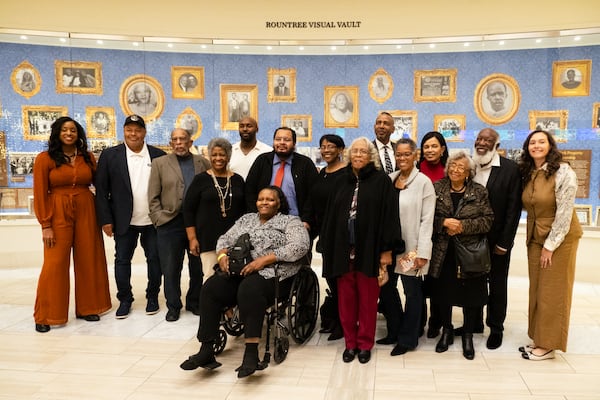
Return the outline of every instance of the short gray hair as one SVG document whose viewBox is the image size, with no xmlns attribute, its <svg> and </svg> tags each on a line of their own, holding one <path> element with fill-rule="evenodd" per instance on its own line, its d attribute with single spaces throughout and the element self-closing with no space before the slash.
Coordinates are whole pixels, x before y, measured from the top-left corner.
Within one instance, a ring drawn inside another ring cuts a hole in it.
<svg viewBox="0 0 600 400">
<path fill-rule="evenodd" d="M 370 162 L 374 163 L 377 169 L 381 170 L 381 163 L 377 148 L 367 137 L 362 136 L 357 138 L 353 140 L 351 144 L 346 151 L 346 159 L 350 161 L 350 155 L 352 150 L 357 142 L 362 141 L 366 143 L 368 148 Z"/>
<path fill-rule="evenodd" d="M 231 159 L 232 151 L 232 146 L 230 142 L 226 139 L 218 137 L 219 138 L 214 138 L 210 140 L 207 147 L 208 147 L 208 156 L 212 155 L 212 150 L 216 147 L 218 147 L 224 150 L 229 161 Z"/>
<path fill-rule="evenodd" d="M 473 179 L 475 175 L 476 171 L 476 165 L 472 158 L 465 152 L 461 150 L 453 153 L 449 155 L 446 165 L 445 170 L 445 175 L 448 175 L 448 166 L 458 160 L 466 159 L 468 163 L 469 167 L 469 175 L 468 179 Z"/>
</svg>

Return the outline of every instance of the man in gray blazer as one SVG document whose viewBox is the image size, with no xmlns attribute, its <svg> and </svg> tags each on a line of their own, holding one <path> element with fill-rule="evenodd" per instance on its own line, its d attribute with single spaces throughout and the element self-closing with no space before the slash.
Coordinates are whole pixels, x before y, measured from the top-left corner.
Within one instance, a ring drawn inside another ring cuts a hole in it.
<svg viewBox="0 0 600 400">
<path fill-rule="evenodd" d="M 190 132 L 181 128 L 177 128 L 172 131 L 170 144 L 173 152 L 164 157 L 158 158 L 152 162 L 149 186 L 148 191 L 149 215 L 152 222 L 157 229 L 158 249 L 161 268 L 164 278 L 164 289 L 168 310 L 165 319 L 170 322 L 177 321 L 182 307 L 180 282 L 184 255 L 187 250 L 190 281 L 189 289 L 186 298 L 186 309 L 198 314 L 198 305 L 203 276 L 201 262 L 199 258 L 190 254 L 182 212 L 183 202 L 187 190 L 195 175 L 210 168 L 210 162 L 200 155 L 193 155 L 189 150 L 193 143 Z"/>
</svg>

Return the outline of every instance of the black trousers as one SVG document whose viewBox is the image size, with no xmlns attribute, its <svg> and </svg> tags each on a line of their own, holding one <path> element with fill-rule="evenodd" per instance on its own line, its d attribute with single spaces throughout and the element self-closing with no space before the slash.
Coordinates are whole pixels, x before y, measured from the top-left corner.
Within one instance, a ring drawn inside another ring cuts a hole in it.
<svg viewBox="0 0 600 400">
<path fill-rule="evenodd" d="M 402 308 L 400 296 L 397 287 L 399 274 L 395 273 L 393 266 L 387 266 L 389 278 L 388 282 L 380 288 L 378 311 L 383 314 L 386 319 L 387 331 L 387 337 L 396 339 L 398 336 L 401 322 Z"/>
</svg>

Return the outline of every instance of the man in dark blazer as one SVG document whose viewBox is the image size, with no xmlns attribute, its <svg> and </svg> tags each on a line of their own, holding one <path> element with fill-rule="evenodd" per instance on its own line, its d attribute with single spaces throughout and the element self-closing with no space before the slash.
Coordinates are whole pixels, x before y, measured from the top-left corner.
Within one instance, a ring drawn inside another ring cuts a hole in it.
<svg viewBox="0 0 600 400">
<path fill-rule="evenodd" d="M 288 86 L 286 86 L 286 80 L 285 76 L 281 75 L 278 78 L 277 85 L 274 89 L 274 95 L 277 96 L 289 96 L 290 94 L 290 90 Z"/>
<path fill-rule="evenodd" d="M 495 215 L 491 229 L 487 235 L 490 248 L 492 264 L 488 279 L 489 285 L 489 297 L 487 307 L 486 323 L 490 328 L 490 334 L 487 340 L 487 348 L 494 349 L 501 347 L 507 307 L 507 282 L 510 260 L 510 256 L 519 222 L 522 208 L 521 199 L 521 177 L 517 164 L 512 161 L 500 156 L 497 152 L 500 142 L 499 134 L 493 129 L 485 128 L 479 132 L 475 142 L 473 158 L 477 168 L 474 180 L 487 188 L 491 205 Z M 482 308 L 480 323 L 475 325 L 475 331 L 483 332 L 483 310 Z M 457 328 L 455 333 L 462 334 L 461 328 Z"/>
<path fill-rule="evenodd" d="M 152 314 L 158 313 L 158 296 L 162 277 L 158 255 L 156 231 L 149 217 L 147 193 L 152 159 L 165 155 L 165 151 L 145 144 L 146 129 L 144 120 L 138 115 L 132 115 L 126 118 L 124 125 L 124 143 L 104 150 L 99 158 L 95 181 L 96 191 L 96 211 L 99 224 L 106 235 L 115 238 L 115 276 L 117 287 L 117 297 L 120 302 L 115 318 L 122 319 L 127 317 L 134 299 L 130 282 L 131 270 L 131 261 L 139 237 L 146 256 L 148 275 L 148 283 L 146 291 L 147 304 L 145 313 Z"/>
<path fill-rule="evenodd" d="M 191 254 L 182 212 L 185 195 L 195 175 L 210 169 L 210 162 L 201 155 L 194 155 L 189 151 L 193 143 L 190 132 L 180 128 L 172 130 L 170 143 L 173 153 L 154 159 L 152 163 L 148 192 L 149 216 L 157 230 L 158 246 L 161 269 L 164 277 L 164 291 L 168 309 L 166 320 L 170 322 L 177 321 L 182 307 L 181 296 L 181 274 L 184 256 L 187 250 L 190 282 L 186 298 L 186 310 L 198 313 L 199 300 L 203 277 L 200 258 Z"/>
</svg>

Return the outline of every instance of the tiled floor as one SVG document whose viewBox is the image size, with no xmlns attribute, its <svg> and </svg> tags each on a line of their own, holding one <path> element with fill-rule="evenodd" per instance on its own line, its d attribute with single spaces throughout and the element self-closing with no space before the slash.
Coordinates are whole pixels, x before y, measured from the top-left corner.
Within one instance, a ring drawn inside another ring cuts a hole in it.
<svg viewBox="0 0 600 400">
<path fill-rule="evenodd" d="M 180 369 L 179 364 L 199 348 L 196 339 L 197 317 L 186 311 L 176 323 L 165 322 L 165 302 L 161 298 L 161 312 L 153 316 L 145 316 L 143 294 L 145 275 L 143 265 L 134 265 L 134 292 L 138 299 L 129 318 L 120 321 L 114 318 L 115 309 L 103 316 L 100 322 L 92 323 L 72 318 L 66 326 L 53 328 L 48 334 L 35 333 L 32 311 L 39 268 L 0 269 L 0 400 L 41 399 L 97 399 L 120 400 L 187 399 L 284 399 L 288 400 L 347 399 L 527 400 L 583 400 L 600 399 L 600 285 L 578 283 L 575 288 L 568 353 L 557 353 L 557 359 L 536 363 L 521 359 L 517 347 L 528 342 L 526 332 L 527 280 L 520 277 L 510 277 L 509 309 L 503 346 L 494 352 L 485 348 L 485 335 L 475 335 L 476 359 L 468 361 L 462 357 L 460 340 L 445 354 L 434 353 L 436 340 L 422 338 L 418 349 L 403 356 L 390 357 L 391 346 L 376 346 L 371 363 L 363 365 L 355 361 L 349 364 L 342 363 L 343 340 L 328 343 L 325 335 L 316 334 L 305 346 L 292 345 L 287 359 L 280 366 L 272 363 L 270 367 L 246 379 L 238 380 L 234 370 L 240 363 L 243 349 L 242 339 L 231 338 L 224 353 L 218 359 L 224 366 L 212 372 L 201 370 L 188 372 Z M 379 318 L 378 337 L 383 334 L 384 320 Z M 456 322 L 460 321 L 459 312 L 455 312 Z"/>
</svg>

